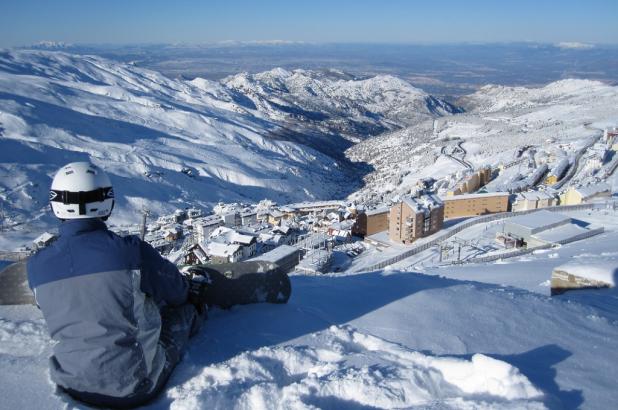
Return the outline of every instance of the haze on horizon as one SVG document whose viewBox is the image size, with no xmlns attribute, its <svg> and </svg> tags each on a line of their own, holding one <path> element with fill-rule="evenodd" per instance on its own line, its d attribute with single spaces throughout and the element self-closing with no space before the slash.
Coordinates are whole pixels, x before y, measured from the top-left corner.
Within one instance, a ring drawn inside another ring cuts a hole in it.
<svg viewBox="0 0 618 410">
<path fill-rule="evenodd" d="M 0 47 L 15 47 L 50 41 L 78 44 L 120 44 L 181 43 L 196 44 L 227 41 L 265 41 L 272 40 L 329 43 L 449 43 L 472 42 L 490 43 L 501 42 L 577 43 L 614 44 L 618 42 L 618 25 L 614 24 L 618 13 L 618 2 L 611 0 L 576 1 L 525 0 L 509 3 L 486 0 L 469 1 L 445 0 L 437 4 L 396 0 L 386 2 L 374 0 L 344 0 L 336 1 L 318 0 L 306 3 L 270 0 L 255 2 L 247 0 L 210 1 L 204 2 L 185 0 L 167 2 L 162 0 L 125 2 L 112 0 L 95 4 L 74 0 L 42 1 L 38 0 L 4 1 L 0 18 Z"/>
</svg>

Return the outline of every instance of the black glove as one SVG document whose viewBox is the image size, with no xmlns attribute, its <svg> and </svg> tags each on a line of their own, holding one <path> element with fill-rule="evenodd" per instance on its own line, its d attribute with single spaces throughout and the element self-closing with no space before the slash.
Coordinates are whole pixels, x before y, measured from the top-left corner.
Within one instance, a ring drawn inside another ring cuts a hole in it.
<svg viewBox="0 0 618 410">
<path fill-rule="evenodd" d="M 198 311 L 201 315 L 206 309 L 206 307 L 208 300 L 208 289 L 210 284 L 206 277 L 202 276 L 195 276 L 189 280 L 189 288 L 187 301 L 195 306 Z"/>
</svg>

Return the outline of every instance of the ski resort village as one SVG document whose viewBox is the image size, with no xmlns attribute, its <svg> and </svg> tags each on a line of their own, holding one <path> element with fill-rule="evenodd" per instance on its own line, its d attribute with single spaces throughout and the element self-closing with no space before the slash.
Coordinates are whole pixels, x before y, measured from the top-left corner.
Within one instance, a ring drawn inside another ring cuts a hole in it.
<svg viewBox="0 0 618 410">
<path fill-rule="evenodd" d="M 524 146 L 517 149 L 513 157 L 497 164 L 475 167 L 466 161 L 466 151 L 461 143 L 441 148 L 438 158 L 445 157 L 463 168 L 442 178 L 424 177 L 411 186 L 401 182 L 399 192 L 371 195 L 367 199 L 314 201 L 279 205 L 268 198 L 256 203 L 217 203 L 210 212 L 199 208 L 176 209 L 173 213 L 152 217 L 147 209 L 143 209 L 141 224 L 115 226 L 111 229 L 121 235 L 139 235 L 172 262 L 179 265 L 234 263 L 254 259 L 286 264 L 286 269 L 313 274 L 368 270 L 385 267 L 421 252 L 429 264 L 439 266 L 505 259 L 594 237 L 604 232 L 604 225 L 585 217 L 578 219 L 570 214 L 579 215 L 583 211 L 613 213 L 617 204 L 613 199 L 611 185 L 607 182 L 618 166 L 618 128 L 606 128 L 590 139 L 575 143 L 554 145 L 551 138 L 541 147 Z M 614 286 L 611 277 L 600 280 L 572 275 L 568 285 L 561 279 L 564 272 L 552 278 L 551 290 L 557 292 L 569 288 Z M 22 257 L 53 242 L 56 234 L 45 231 L 18 255 Z M 478 225 L 483 227 L 483 233 L 473 239 L 465 239 L 465 232 Z"/>
<path fill-rule="evenodd" d="M 618 407 L 618 195 L 618 86 L 601 81 L 569 78 L 530 86 L 481 85 L 458 97 L 437 97 L 392 74 L 353 74 L 337 69 L 276 68 L 260 72 L 240 72 L 217 79 L 171 77 L 137 63 L 41 46 L 0 52 L 0 409 L 90 408 L 55 385 L 48 364 L 56 345 L 26 279 L 26 264 L 62 241 L 57 220 L 49 204 L 69 205 L 89 192 L 61 196 L 50 187 L 58 169 L 71 162 L 90 162 L 106 173 L 113 188 L 102 193 L 115 202 L 106 227 L 121 237 L 137 236 L 187 275 L 202 267 L 232 279 L 255 266 L 267 266 L 290 279 L 291 295 L 285 304 L 265 303 L 208 309 L 207 319 L 192 340 L 161 394 L 145 407 L 160 409 L 381 409 L 404 408 L 469 409 L 610 409 Z M 86 261 L 108 274 L 110 261 Z"/>
</svg>

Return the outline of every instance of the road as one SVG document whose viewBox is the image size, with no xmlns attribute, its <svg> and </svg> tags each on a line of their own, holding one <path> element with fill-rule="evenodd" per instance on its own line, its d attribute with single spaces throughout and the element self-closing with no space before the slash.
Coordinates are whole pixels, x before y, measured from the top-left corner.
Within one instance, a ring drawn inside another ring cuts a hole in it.
<svg viewBox="0 0 618 410">
<path fill-rule="evenodd" d="M 465 157 L 467 153 L 467 151 L 463 148 L 461 144 L 464 143 L 461 141 L 456 144 L 458 145 L 453 149 L 453 151 L 458 150 L 462 153 L 462 157 L 460 158 L 446 152 L 446 148 L 449 146 L 442 146 L 441 149 L 441 154 L 449 158 L 468 169 L 472 170 L 474 168 L 473 167 L 469 162 L 465 161 Z"/>
<path fill-rule="evenodd" d="M 602 137 L 602 133 L 589 141 L 588 144 L 579 150 L 576 155 L 572 164 L 564 178 L 563 178 L 557 183 L 551 186 L 553 187 L 551 188 L 558 189 L 562 188 L 565 184 L 571 180 L 576 173 L 579 168 L 579 163 L 582 157 L 588 149 L 594 145 Z"/>
</svg>

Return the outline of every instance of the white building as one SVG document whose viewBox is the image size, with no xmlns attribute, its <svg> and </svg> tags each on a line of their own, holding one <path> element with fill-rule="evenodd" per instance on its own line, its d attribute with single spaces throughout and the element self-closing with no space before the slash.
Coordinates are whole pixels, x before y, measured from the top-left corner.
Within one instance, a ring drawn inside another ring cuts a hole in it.
<svg viewBox="0 0 618 410">
<path fill-rule="evenodd" d="M 211 242 L 206 245 L 206 252 L 209 256 L 210 260 L 216 263 L 232 263 L 240 261 L 243 257 L 243 251 L 241 246 L 236 244 L 228 244 L 213 242 Z"/>
<path fill-rule="evenodd" d="M 187 214 L 187 217 L 190 219 L 195 219 L 200 218 L 203 214 L 202 210 L 197 208 L 190 208 L 186 210 Z"/>
<path fill-rule="evenodd" d="M 600 200 L 605 200 L 612 196 L 611 187 L 608 183 L 603 182 L 601 183 L 580 187 L 571 187 L 566 192 L 561 195 L 561 203 L 565 205 L 573 205 L 592 202 Z"/>
<path fill-rule="evenodd" d="M 193 228 L 197 235 L 197 241 L 201 243 L 201 242 L 205 242 L 212 232 L 218 228 L 223 226 L 223 221 L 220 216 L 216 215 L 212 215 L 200 219 L 193 222 Z"/>
<path fill-rule="evenodd" d="M 239 233 L 232 229 L 225 227 L 219 227 L 210 233 L 210 240 L 215 243 L 234 245 L 239 245 L 242 249 L 242 258 L 245 259 L 254 256 L 257 250 L 257 241 L 256 237 Z"/>
<path fill-rule="evenodd" d="M 36 249 L 41 249 L 49 245 L 54 241 L 56 240 L 56 235 L 52 234 L 48 232 L 44 232 L 44 233 L 40 235 L 35 239 L 34 238 L 33 243 Z"/>
<path fill-rule="evenodd" d="M 517 194 L 515 201 L 512 205 L 512 212 L 522 211 L 543 208 L 558 205 L 558 197 L 555 195 L 545 191 L 525 191 Z"/>
<path fill-rule="evenodd" d="M 231 212 L 223 214 L 222 213 L 221 217 L 225 226 L 230 227 L 236 227 L 241 225 L 242 221 L 241 216 L 239 212 Z"/>
<path fill-rule="evenodd" d="M 243 226 L 250 225 L 256 223 L 257 223 L 257 211 L 253 210 L 247 210 L 241 213 L 240 212 L 241 223 Z"/>
</svg>

